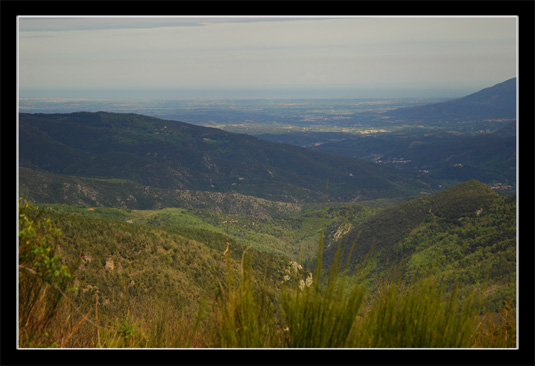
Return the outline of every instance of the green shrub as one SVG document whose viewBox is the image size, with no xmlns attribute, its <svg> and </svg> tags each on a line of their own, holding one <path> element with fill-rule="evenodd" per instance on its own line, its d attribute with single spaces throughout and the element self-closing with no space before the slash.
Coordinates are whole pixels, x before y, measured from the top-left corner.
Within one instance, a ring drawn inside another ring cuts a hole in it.
<svg viewBox="0 0 535 366">
<path fill-rule="evenodd" d="M 18 248 L 19 258 L 19 347 L 43 347 L 57 345 L 61 335 L 61 329 L 51 330 L 51 323 L 60 311 L 65 294 L 70 283 L 71 277 L 67 266 L 63 264 L 61 255 L 57 254 L 57 242 L 61 232 L 54 226 L 50 220 L 40 220 L 40 213 L 29 203 L 20 200 L 19 213 L 19 244 Z"/>
</svg>

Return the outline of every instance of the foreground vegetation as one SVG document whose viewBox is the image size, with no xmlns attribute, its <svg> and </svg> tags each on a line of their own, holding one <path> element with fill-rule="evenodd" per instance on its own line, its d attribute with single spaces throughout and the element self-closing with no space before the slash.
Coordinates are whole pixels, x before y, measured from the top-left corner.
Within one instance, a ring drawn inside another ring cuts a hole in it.
<svg viewBox="0 0 535 366">
<path fill-rule="evenodd" d="M 322 272 L 324 241 L 321 232 L 315 268 L 311 271 L 284 257 L 247 248 L 228 236 L 200 229 L 153 227 L 36 210 L 31 204 L 21 202 L 19 216 L 19 347 L 134 348 L 200 347 L 205 348 L 322 348 L 333 347 L 394 348 L 412 347 L 455 348 L 516 347 L 516 319 L 514 302 L 504 304 L 499 314 L 482 314 L 483 287 L 462 299 L 455 293 L 446 292 L 431 272 L 406 284 L 392 271 L 378 283 L 377 291 L 372 291 L 361 281 L 362 271 L 350 277 L 346 273 L 347 263 L 337 254 L 328 272 Z"/>
</svg>

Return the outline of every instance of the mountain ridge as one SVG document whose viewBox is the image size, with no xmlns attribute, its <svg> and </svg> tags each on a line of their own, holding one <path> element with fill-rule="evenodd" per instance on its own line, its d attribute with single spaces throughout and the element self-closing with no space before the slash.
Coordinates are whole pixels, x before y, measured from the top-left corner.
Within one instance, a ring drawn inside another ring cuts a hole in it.
<svg viewBox="0 0 535 366">
<path fill-rule="evenodd" d="M 516 93 L 517 79 L 515 77 L 460 98 L 444 102 L 418 106 L 400 108 L 385 112 L 384 115 L 391 118 L 419 120 L 422 121 L 463 120 L 512 119 L 516 119 Z"/>
<path fill-rule="evenodd" d="M 35 203 L 81 205 L 87 207 L 114 207 L 138 210 L 150 210 L 174 207 L 193 209 L 208 209 L 214 212 L 234 214 L 243 214 L 261 217 L 268 217 L 286 215 L 301 212 L 303 207 L 297 203 L 273 201 L 234 192 L 228 193 L 176 189 L 166 189 L 144 186 L 128 180 L 110 179 L 98 179 L 73 176 L 66 176 L 19 167 L 19 185 L 21 194 L 27 199 Z"/>
<path fill-rule="evenodd" d="M 329 198 L 347 202 L 357 196 L 368 198 L 397 196 L 409 194 L 418 195 L 420 191 L 431 188 L 413 174 L 396 171 L 391 168 L 379 167 L 371 163 L 347 157 L 340 157 L 295 146 L 268 142 L 252 136 L 231 133 L 221 130 L 134 114 L 123 114 L 103 112 L 79 112 L 70 114 L 31 114 L 21 113 L 19 118 L 20 148 L 20 166 L 36 170 L 44 170 L 55 174 L 110 179 L 125 179 L 143 185 L 157 188 L 239 193 L 277 201 L 293 202 L 304 200 L 320 202 L 324 199 L 326 183 L 329 179 Z"/>
</svg>

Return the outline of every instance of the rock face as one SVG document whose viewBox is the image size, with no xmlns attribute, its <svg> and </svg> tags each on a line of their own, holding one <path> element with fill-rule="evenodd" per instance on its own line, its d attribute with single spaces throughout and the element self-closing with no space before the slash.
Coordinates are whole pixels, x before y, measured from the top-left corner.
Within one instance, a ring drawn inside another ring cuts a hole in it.
<svg viewBox="0 0 535 366">
<path fill-rule="evenodd" d="M 106 259 L 106 261 L 105 268 L 113 271 L 115 268 L 113 259 L 110 257 Z"/>
</svg>

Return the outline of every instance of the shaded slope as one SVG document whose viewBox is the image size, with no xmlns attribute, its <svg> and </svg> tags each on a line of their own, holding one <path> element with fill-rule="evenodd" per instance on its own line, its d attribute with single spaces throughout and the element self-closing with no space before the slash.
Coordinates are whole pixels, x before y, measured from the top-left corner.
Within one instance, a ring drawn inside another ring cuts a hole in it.
<svg viewBox="0 0 535 366">
<path fill-rule="evenodd" d="M 368 198 L 415 194 L 428 187 L 412 175 L 351 158 L 339 157 L 294 146 L 267 142 L 251 136 L 230 133 L 220 130 L 133 114 L 97 113 L 80 112 L 69 114 L 20 114 L 20 166 L 49 171 L 56 174 L 100 178 L 116 178 L 130 180 L 141 185 L 165 189 L 188 189 L 219 192 L 234 192 L 282 201 L 322 201 L 326 182 L 330 178 L 330 197 L 335 200 L 348 200 L 358 195 Z"/>
<path fill-rule="evenodd" d="M 485 183 L 500 182 L 506 182 L 513 185 L 516 180 L 516 124 L 513 123 L 492 134 L 466 135 L 460 135 L 456 133 L 445 132 L 423 135 L 405 135 L 362 137 L 339 142 L 328 143 L 315 148 L 319 150 L 340 155 L 350 156 L 393 166 L 403 170 L 426 172 L 428 177 L 440 180 L 449 180 L 461 182 L 472 179 L 476 179 Z"/>
</svg>

